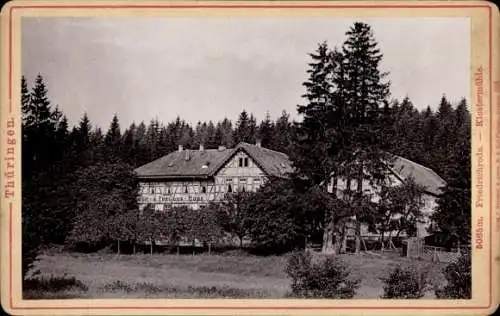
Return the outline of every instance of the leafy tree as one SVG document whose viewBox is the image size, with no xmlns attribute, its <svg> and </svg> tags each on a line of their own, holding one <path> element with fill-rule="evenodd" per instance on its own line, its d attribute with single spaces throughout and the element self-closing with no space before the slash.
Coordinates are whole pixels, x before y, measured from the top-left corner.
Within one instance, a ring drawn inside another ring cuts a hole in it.
<svg viewBox="0 0 500 316">
<path fill-rule="evenodd" d="M 252 193 L 240 191 L 226 194 L 225 198 L 218 206 L 218 220 L 222 228 L 227 232 L 238 237 L 241 248 L 243 245 L 243 241 L 248 232 L 248 226 L 247 222 L 250 216 L 249 209 L 249 199 Z"/>
<path fill-rule="evenodd" d="M 392 232 L 396 232 L 396 239 L 404 231 L 410 236 L 415 236 L 418 223 L 421 223 L 423 216 L 422 209 L 425 203 L 423 199 L 424 187 L 417 184 L 413 178 L 409 178 L 402 184 L 395 186 L 387 186 L 383 187 L 380 193 L 380 199 L 377 205 L 377 212 L 376 229 L 381 235 L 381 241 L 384 242 L 384 233 L 389 233 L 390 239 Z"/>
<path fill-rule="evenodd" d="M 155 212 L 151 205 L 147 205 L 139 214 L 136 226 L 135 239 L 140 242 L 148 242 L 150 245 L 150 253 L 153 254 L 153 246 L 156 240 L 162 239 L 166 237 L 163 233 L 163 229 L 172 228 L 168 224 L 165 214 Z"/>
<path fill-rule="evenodd" d="M 116 238 L 118 233 L 122 233 L 115 227 L 121 222 L 114 219 L 119 219 L 122 214 L 137 209 L 137 186 L 132 167 L 122 162 L 101 162 L 79 170 L 76 174 L 76 180 L 74 184 L 75 196 L 76 200 L 73 229 L 71 233 L 70 240 L 74 242 L 84 242 L 93 243 L 106 242 Z"/>
</svg>

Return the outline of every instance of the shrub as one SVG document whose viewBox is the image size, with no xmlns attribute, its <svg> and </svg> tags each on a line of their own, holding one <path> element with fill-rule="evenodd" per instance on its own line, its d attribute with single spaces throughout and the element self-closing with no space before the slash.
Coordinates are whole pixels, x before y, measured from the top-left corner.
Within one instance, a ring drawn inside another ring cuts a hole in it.
<svg viewBox="0 0 500 316">
<path fill-rule="evenodd" d="M 292 280 L 291 288 L 292 292 L 290 296 L 306 298 L 335 298 L 348 299 L 354 297 L 356 289 L 359 288 L 360 280 L 349 279 L 350 271 L 346 265 L 338 259 L 333 257 L 327 257 L 315 261 L 310 252 L 299 252 L 291 255 L 287 263 L 286 272 Z"/>
<path fill-rule="evenodd" d="M 105 284 L 103 288 L 106 291 L 117 291 L 122 290 L 120 291 L 130 292 L 135 291 L 135 287 L 124 281 L 120 280 L 116 280 L 112 282 Z"/>
<path fill-rule="evenodd" d="M 384 293 L 382 298 L 391 299 L 415 299 L 422 298 L 425 294 L 428 282 L 427 283 L 426 272 L 419 272 L 412 268 L 402 268 L 398 265 L 389 275 L 388 277 L 381 279 L 384 283 Z"/>
<path fill-rule="evenodd" d="M 82 282 L 78 280 L 74 277 L 70 277 L 66 276 L 60 277 L 50 276 L 52 277 L 29 278 L 23 281 L 23 290 L 26 291 L 54 292 L 64 291 L 74 288 L 84 291 L 88 291 L 88 287 Z"/>
<path fill-rule="evenodd" d="M 450 264 L 442 271 L 448 283 L 442 288 L 437 289 L 435 292 L 436 297 L 440 299 L 471 299 L 471 286 L 472 282 L 471 269 L 471 253 L 465 253 L 460 256 L 457 261 Z"/>
</svg>

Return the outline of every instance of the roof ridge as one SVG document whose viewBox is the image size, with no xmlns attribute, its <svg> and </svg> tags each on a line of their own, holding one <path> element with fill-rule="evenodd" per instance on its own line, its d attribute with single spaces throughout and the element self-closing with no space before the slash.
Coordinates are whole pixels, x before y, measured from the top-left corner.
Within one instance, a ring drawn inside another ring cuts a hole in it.
<svg viewBox="0 0 500 316">
<path fill-rule="evenodd" d="M 255 148 L 259 148 L 259 149 L 271 152 L 276 153 L 288 158 L 288 155 L 282 152 L 281 152 L 274 150 L 261 146 L 259 146 L 245 142 L 241 142 L 236 146 L 243 144 L 251 146 Z"/>
<path fill-rule="evenodd" d="M 443 178 L 432 169 L 416 162 L 412 160 L 405 158 L 406 157 L 396 156 L 411 163 L 426 170 L 430 172 L 444 182 L 445 182 Z"/>
</svg>

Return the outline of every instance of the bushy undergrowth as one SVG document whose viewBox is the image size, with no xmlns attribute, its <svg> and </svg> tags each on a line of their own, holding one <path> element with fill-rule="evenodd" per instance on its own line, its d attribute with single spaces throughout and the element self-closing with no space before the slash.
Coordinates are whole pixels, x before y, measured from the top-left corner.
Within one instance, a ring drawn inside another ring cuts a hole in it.
<svg viewBox="0 0 500 316">
<path fill-rule="evenodd" d="M 264 297 L 265 295 L 256 290 L 249 290 L 234 288 L 227 286 L 217 287 L 219 286 L 189 286 L 185 288 L 169 286 L 159 286 L 150 282 L 130 283 L 121 280 L 117 280 L 107 284 L 103 288 L 103 290 L 108 292 L 123 291 L 128 293 L 135 292 L 144 292 L 148 294 L 155 294 L 170 295 L 184 297 L 192 297 L 207 298 L 211 297 L 222 298 L 239 298 L 260 297 Z"/>
<path fill-rule="evenodd" d="M 353 298 L 360 285 L 360 280 L 349 279 L 350 271 L 345 263 L 334 257 L 324 257 L 315 261 L 311 253 L 307 252 L 299 252 L 291 255 L 286 266 L 286 273 L 292 280 L 290 297 L 313 298 L 331 298 L 346 299 Z"/>
<path fill-rule="evenodd" d="M 83 291 L 87 291 L 88 287 L 82 282 L 74 277 L 70 277 L 66 276 L 60 277 L 51 276 L 49 277 L 37 277 L 29 278 L 23 281 L 23 291 L 53 292 L 57 292 L 75 289 Z"/>
<path fill-rule="evenodd" d="M 460 256 L 458 260 L 448 265 L 443 271 L 443 273 L 448 283 L 443 287 L 436 290 L 435 293 L 436 297 L 440 299 L 471 299 L 471 287 L 472 283 L 471 268 L 471 253 L 466 253 Z"/>
<path fill-rule="evenodd" d="M 424 297 L 428 284 L 426 272 L 420 272 L 411 267 L 403 268 L 401 266 L 397 266 L 387 277 L 382 279 L 384 283 L 382 298 L 391 299 L 418 299 Z"/>
</svg>

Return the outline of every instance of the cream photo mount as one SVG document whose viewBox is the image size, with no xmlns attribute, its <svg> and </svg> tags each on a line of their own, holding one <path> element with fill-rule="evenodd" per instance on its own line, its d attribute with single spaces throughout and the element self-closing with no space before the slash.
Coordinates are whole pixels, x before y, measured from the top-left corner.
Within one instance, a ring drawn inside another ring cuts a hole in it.
<svg viewBox="0 0 500 316">
<path fill-rule="evenodd" d="M 498 117 L 500 110 L 499 48 L 500 40 L 498 7 L 486 1 L 338 1 L 198 1 L 194 2 L 184 1 L 12 1 L 3 6 L 1 14 L 1 130 L 1 171 L 2 179 L 1 218 L 1 305 L 11 315 L 74 315 L 78 314 L 99 315 L 109 314 L 126 315 L 228 315 L 232 314 L 247 315 L 324 315 L 335 314 L 356 315 L 363 313 L 382 315 L 417 314 L 490 314 L 498 307 L 499 292 L 500 182 L 500 121 Z M 378 18 L 382 19 L 407 18 L 469 18 L 471 28 L 470 49 L 470 108 L 472 119 L 472 269 L 472 300 L 384 300 L 378 299 L 324 300 L 268 299 L 81 299 L 22 300 L 21 284 L 21 119 L 20 98 L 22 21 L 33 17 L 50 19 L 56 17 L 93 17 L 101 19 L 138 18 L 182 18 L 229 17 L 233 19 L 266 17 L 287 18 Z"/>
</svg>

